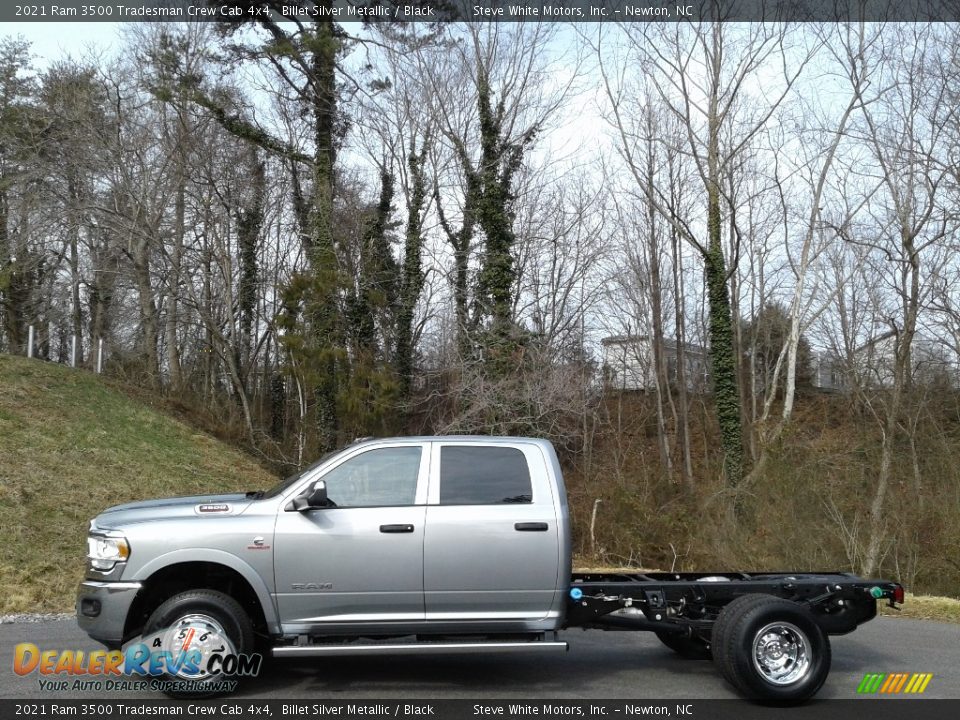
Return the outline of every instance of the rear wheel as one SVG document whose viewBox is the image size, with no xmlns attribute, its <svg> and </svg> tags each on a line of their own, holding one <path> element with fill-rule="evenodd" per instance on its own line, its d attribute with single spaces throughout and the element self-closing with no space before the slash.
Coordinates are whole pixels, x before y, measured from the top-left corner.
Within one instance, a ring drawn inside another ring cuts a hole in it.
<svg viewBox="0 0 960 720">
<path fill-rule="evenodd" d="M 169 652 L 173 662 L 163 679 L 174 687 L 163 691 L 172 697 L 205 697 L 223 693 L 222 681 L 235 679 L 224 674 L 221 665 L 210 661 L 215 656 L 237 655 L 251 652 L 254 644 L 253 625 L 248 615 L 234 598 L 221 592 L 210 590 L 192 590 L 175 595 L 159 606 L 148 619 L 143 632 L 145 638 L 150 637 L 155 647 Z"/>
<path fill-rule="evenodd" d="M 682 657 L 693 659 L 710 659 L 712 656 L 710 648 L 708 644 L 697 638 L 689 637 L 681 634 L 661 632 L 657 632 L 656 635 L 661 642 L 667 647 Z"/>
<path fill-rule="evenodd" d="M 713 644 L 714 662 L 727 681 L 747 696 L 757 699 L 798 703 L 809 699 L 820 689 L 829 673 L 831 658 L 829 639 L 806 608 L 788 600 L 762 594 L 741 597 L 732 602 L 722 611 L 714 629 Z"/>
</svg>

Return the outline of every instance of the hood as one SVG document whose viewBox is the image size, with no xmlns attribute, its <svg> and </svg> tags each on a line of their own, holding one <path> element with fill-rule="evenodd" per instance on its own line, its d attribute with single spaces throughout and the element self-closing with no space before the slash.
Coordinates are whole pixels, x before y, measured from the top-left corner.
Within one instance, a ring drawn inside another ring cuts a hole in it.
<svg viewBox="0 0 960 720">
<path fill-rule="evenodd" d="M 127 524 L 162 519 L 193 517 L 213 517 L 235 516 L 245 511 L 254 500 L 241 493 L 234 494 L 206 495 L 140 501 L 114 506 L 105 510 L 93 520 L 92 526 L 100 529 L 113 528 Z"/>
</svg>

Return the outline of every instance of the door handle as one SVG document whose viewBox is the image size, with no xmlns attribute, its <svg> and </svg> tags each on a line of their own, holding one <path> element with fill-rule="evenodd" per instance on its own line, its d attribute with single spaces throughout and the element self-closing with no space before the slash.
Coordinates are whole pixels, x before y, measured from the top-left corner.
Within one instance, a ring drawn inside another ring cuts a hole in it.
<svg viewBox="0 0 960 720">
<path fill-rule="evenodd" d="M 380 533 L 410 533 L 414 532 L 414 526 L 411 524 L 386 524 L 380 526 Z"/>
<path fill-rule="evenodd" d="M 544 522 L 524 522 L 522 523 L 515 523 L 515 531 L 539 532 L 548 531 L 548 524 Z"/>
</svg>

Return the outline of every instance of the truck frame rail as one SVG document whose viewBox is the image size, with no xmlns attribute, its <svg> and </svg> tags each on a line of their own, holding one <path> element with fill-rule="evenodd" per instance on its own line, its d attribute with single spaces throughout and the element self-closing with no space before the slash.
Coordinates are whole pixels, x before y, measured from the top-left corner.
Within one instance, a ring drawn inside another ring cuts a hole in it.
<svg viewBox="0 0 960 720">
<path fill-rule="evenodd" d="M 898 583 L 875 579 L 864 579 L 850 573 L 836 572 L 681 573 L 652 572 L 648 573 L 574 573 L 571 578 L 565 626 L 617 630 L 642 630 L 695 637 L 709 644 L 713 626 L 724 608 L 738 597 L 762 594 L 798 603 L 806 608 L 827 635 L 841 635 L 853 631 L 858 625 L 876 617 L 876 601 L 886 599 L 891 608 L 904 601 L 904 590 Z"/>
</svg>

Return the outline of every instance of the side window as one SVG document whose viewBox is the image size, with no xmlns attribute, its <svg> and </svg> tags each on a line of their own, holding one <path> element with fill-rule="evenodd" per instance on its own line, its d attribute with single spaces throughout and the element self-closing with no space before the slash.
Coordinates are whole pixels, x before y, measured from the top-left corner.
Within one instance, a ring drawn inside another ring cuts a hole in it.
<svg viewBox="0 0 960 720">
<path fill-rule="evenodd" d="M 343 463 L 320 478 L 326 482 L 328 498 L 338 507 L 366 507 L 414 505 L 422 450 L 421 446 L 410 446 L 369 450 Z"/>
<path fill-rule="evenodd" d="M 523 452 L 516 448 L 477 446 L 443 446 L 441 450 L 440 475 L 440 505 L 500 504 L 505 503 L 532 503 L 532 489 L 529 469 Z"/>
</svg>

